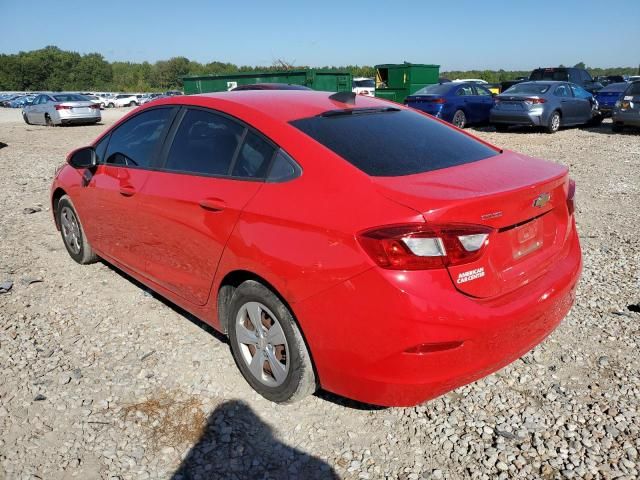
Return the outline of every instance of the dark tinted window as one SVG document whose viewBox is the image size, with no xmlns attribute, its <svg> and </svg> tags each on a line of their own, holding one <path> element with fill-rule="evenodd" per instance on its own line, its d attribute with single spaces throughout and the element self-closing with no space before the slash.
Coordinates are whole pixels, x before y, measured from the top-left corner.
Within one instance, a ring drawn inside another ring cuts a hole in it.
<svg viewBox="0 0 640 480">
<path fill-rule="evenodd" d="M 476 85 L 475 88 L 476 90 L 478 95 L 483 96 L 491 96 L 492 94 L 490 91 L 485 88 L 478 85 Z"/>
<path fill-rule="evenodd" d="M 60 102 L 82 101 L 87 101 L 87 98 L 81 95 L 75 94 L 62 94 L 58 95 L 54 96 L 55 101 Z"/>
<path fill-rule="evenodd" d="M 545 93 L 549 90 L 550 86 L 549 84 L 537 83 L 519 83 L 507 89 L 503 94 L 527 94 L 540 95 Z"/>
<path fill-rule="evenodd" d="M 298 176 L 301 172 L 300 168 L 283 150 L 279 150 L 274 160 L 270 171 L 267 180 L 271 182 L 280 182 L 292 179 Z"/>
<path fill-rule="evenodd" d="M 535 81 L 544 80 L 565 81 L 569 81 L 569 76 L 567 70 L 534 70 L 530 76 L 530 80 Z"/>
<path fill-rule="evenodd" d="M 138 167 L 148 167 L 152 162 L 155 151 L 161 141 L 174 109 L 164 108 L 146 111 L 130 119 L 116 129 L 111 135 L 107 151 L 106 163 Z"/>
<path fill-rule="evenodd" d="M 323 116 L 313 117 L 290 122 L 296 127 L 366 173 L 373 176 L 397 176 L 414 174 L 468 163 L 496 155 L 495 150 L 470 137 L 419 113 L 408 110 L 393 110 L 384 112 Z"/>
<path fill-rule="evenodd" d="M 170 170 L 204 174 L 209 175 L 227 175 L 239 143 L 244 132 L 244 127 L 237 123 L 223 116 L 202 110 L 189 110 L 184 117 L 177 132 L 170 150 L 165 167 Z"/>
<path fill-rule="evenodd" d="M 640 95 L 640 82 L 633 82 L 635 83 L 631 84 L 625 92 L 624 91 L 625 95 Z"/>
<path fill-rule="evenodd" d="M 237 177 L 260 178 L 264 178 L 266 174 L 275 150 L 270 144 L 252 132 L 248 132 L 233 169 L 232 175 Z"/>
</svg>

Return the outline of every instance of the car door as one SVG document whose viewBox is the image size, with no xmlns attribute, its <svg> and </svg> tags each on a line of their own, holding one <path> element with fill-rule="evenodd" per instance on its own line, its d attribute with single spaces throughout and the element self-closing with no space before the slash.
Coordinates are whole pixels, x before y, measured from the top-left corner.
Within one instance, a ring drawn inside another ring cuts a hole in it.
<svg viewBox="0 0 640 480">
<path fill-rule="evenodd" d="M 86 177 L 86 185 L 80 207 L 85 211 L 79 213 L 86 224 L 87 234 L 98 252 L 139 273 L 144 273 L 145 260 L 141 253 L 143 250 L 142 239 L 147 238 L 146 231 L 148 224 L 141 213 L 140 194 L 148 178 L 150 171 L 157 163 L 164 139 L 177 109 L 173 107 L 160 107 L 144 111 L 130 118 L 110 133 L 104 155 L 100 155 L 101 148 L 96 149 L 100 162 L 93 174 Z"/>
<path fill-rule="evenodd" d="M 456 110 L 460 109 L 463 110 L 467 119 L 467 123 L 475 123 L 474 102 L 475 104 L 473 86 L 470 84 L 466 84 L 461 86 L 455 91 L 456 104 L 455 108 Z"/>
<path fill-rule="evenodd" d="M 489 114 L 494 102 L 492 93 L 486 88 L 480 85 L 475 85 L 474 88 L 476 94 L 474 98 L 474 107 L 476 111 L 476 123 L 485 123 L 489 121 Z"/>
<path fill-rule="evenodd" d="M 152 172 L 143 189 L 143 213 L 149 225 L 145 242 L 146 270 L 148 278 L 194 304 L 203 305 L 207 302 L 215 272 L 226 243 L 244 207 L 263 185 L 264 177 L 275 150 L 274 146 L 259 134 L 233 119 L 210 110 L 192 107 L 184 109 L 170 136 L 172 142 L 165 147 L 165 158 L 161 171 Z"/>
<path fill-rule="evenodd" d="M 25 106 L 24 110 L 27 117 L 27 119 L 30 123 L 35 124 L 41 123 L 40 119 L 37 114 L 39 107 L 40 102 L 44 95 L 38 95 L 34 100 L 31 105 Z"/>
<path fill-rule="evenodd" d="M 567 125 L 573 123 L 576 115 L 576 106 L 574 102 L 573 94 L 568 84 L 563 83 L 556 86 L 553 91 L 553 95 L 556 99 L 561 111 L 562 117 L 562 124 Z M 551 105 L 549 111 L 551 114 L 551 109 L 555 106 Z"/>
<path fill-rule="evenodd" d="M 594 106 L 592 94 L 580 86 L 574 84 L 570 84 L 571 89 L 574 97 L 575 107 L 575 123 L 581 124 L 587 122 L 592 119 Z"/>
</svg>

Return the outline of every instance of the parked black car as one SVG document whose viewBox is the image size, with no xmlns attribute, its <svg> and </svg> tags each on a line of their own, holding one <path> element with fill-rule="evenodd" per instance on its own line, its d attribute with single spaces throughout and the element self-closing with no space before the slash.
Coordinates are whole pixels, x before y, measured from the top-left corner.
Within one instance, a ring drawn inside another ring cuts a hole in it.
<svg viewBox="0 0 640 480">
<path fill-rule="evenodd" d="M 615 83 L 622 83 L 626 81 L 622 75 L 606 75 L 604 76 L 600 76 L 596 77 L 596 81 L 597 81 L 606 87 L 608 85 Z"/>
</svg>

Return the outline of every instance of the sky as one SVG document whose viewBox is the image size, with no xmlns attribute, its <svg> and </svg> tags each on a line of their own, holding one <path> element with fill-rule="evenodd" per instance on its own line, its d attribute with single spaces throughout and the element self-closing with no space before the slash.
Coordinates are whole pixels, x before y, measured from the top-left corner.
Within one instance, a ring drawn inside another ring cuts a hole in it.
<svg viewBox="0 0 640 480">
<path fill-rule="evenodd" d="M 538 66 L 573 65 L 581 61 L 593 67 L 637 66 L 640 62 L 640 0 L 616 0 L 612 12 L 602 0 L 529 0 L 473 1 L 351 0 L 284 1 L 230 0 L 144 1 L 45 0 L 0 0 L 0 53 L 14 53 L 55 45 L 62 49 L 86 53 L 99 52 L 109 61 L 155 61 L 180 55 L 204 63 L 216 60 L 241 65 L 267 66 L 280 59 L 296 65 L 320 66 L 363 65 L 409 62 L 439 64 L 442 71 L 480 69 L 529 70 Z"/>
</svg>

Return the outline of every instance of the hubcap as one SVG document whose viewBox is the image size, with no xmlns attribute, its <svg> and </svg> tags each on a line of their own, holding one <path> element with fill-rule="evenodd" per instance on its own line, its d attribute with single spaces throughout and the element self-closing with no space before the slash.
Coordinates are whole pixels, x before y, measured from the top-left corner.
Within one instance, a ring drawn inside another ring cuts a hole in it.
<svg viewBox="0 0 640 480">
<path fill-rule="evenodd" d="M 62 208 L 60 216 L 62 233 L 64 241 L 69 249 L 75 254 L 79 254 L 81 249 L 81 237 L 79 225 L 76 217 L 74 213 L 70 208 L 66 206 Z"/>
<path fill-rule="evenodd" d="M 272 387 L 280 386 L 286 379 L 289 369 L 289 351 L 284 332 L 277 318 L 266 306 L 259 302 L 247 302 L 240 309 L 236 317 L 235 326 L 236 337 L 241 356 L 253 377 L 265 385 Z"/>
<path fill-rule="evenodd" d="M 557 130 L 559 127 L 560 119 L 558 115 L 554 115 L 552 119 L 552 128 L 553 130 Z"/>
<path fill-rule="evenodd" d="M 455 114 L 453 121 L 454 125 L 459 128 L 463 128 L 465 121 L 465 116 L 463 112 L 459 111 Z"/>
</svg>

